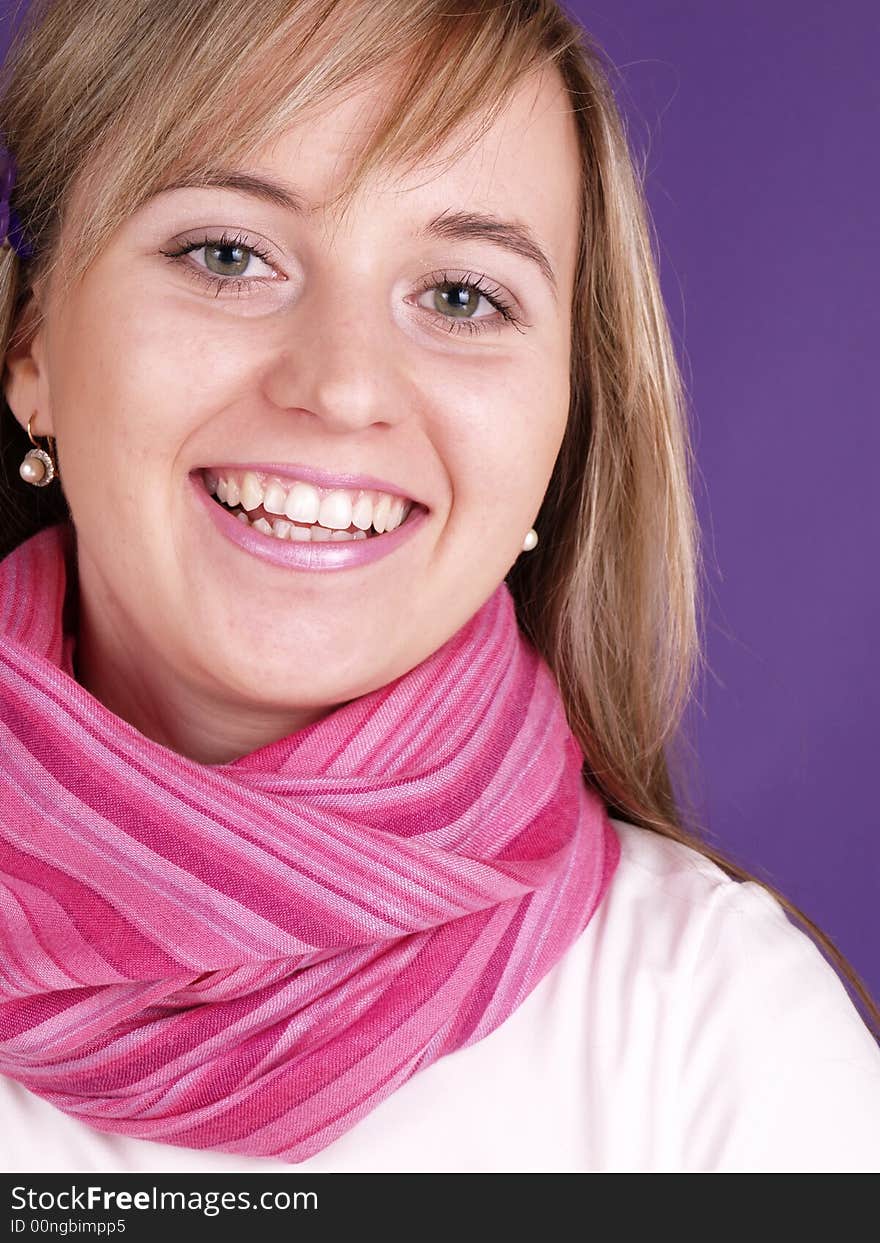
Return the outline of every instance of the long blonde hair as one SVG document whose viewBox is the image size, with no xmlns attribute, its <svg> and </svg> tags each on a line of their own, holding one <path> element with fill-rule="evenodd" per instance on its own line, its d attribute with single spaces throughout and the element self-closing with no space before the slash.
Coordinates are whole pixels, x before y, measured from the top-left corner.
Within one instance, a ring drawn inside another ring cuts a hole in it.
<svg viewBox="0 0 880 1243">
<path fill-rule="evenodd" d="M 0 348 L 4 357 L 28 292 L 54 274 L 74 284 L 123 221 L 148 198 L 182 176 L 196 182 L 213 168 L 246 163 L 256 136 L 267 142 L 325 103 L 381 74 L 388 101 L 334 202 L 344 211 L 369 173 L 381 167 L 419 168 L 448 140 L 469 141 L 481 109 L 488 127 L 526 73 L 555 67 L 568 89 L 581 152 L 580 248 L 572 297 L 571 406 L 564 438 L 536 524 L 541 539 L 535 552 L 519 558 L 507 577 L 521 625 L 556 675 L 570 723 L 586 757 L 583 776 L 600 792 L 613 815 L 687 845 L 715 862 L 728 876 L 761 884 L 812 937 L 860 998 L 874 1034 L 880 1034 L 880 1011 L 859 977 L 831 940 L 777 889 L 743 869 L 705 839 L 692 813 L 677 804 L 672 780 L 689 762 L 680 723 L 702 667 L 702 568 L 686 405 L 656 270 L 643 189 L 610 84 L 612 68 L 588 34 L 553 0 L 228 0 L 94 0 L 31 0 L 0 74 L 0 123 L 19 165 L 13 203 L 36 252 L 26 264 L 9 248 L 0 251 Z M 61 491 L 21 485 L 16 467 L 29 444 L 3 402 L 0 493 L 9 519 L 0 536 L 0 556 L 46 524 L 69 516 Z M 90 209 L 65 219 L 74 184 L 87 190 Z M 65 249 L 57 246 L 64 217 Z"/>
</svg>

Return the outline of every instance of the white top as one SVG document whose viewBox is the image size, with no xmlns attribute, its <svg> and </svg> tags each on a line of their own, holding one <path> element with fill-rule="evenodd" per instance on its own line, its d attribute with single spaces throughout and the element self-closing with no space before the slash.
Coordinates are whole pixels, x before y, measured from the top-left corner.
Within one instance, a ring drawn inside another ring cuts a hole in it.
<svg viewBox="0 0 880 1243">
<path fill-rule="evenodd" d="M 515 1012 L 489 1036 L 422 1069 L 338 1140 L 299 1165 L 104 1134 L 70 1117 L 9 1079 L 0 1077 L 0 1169 L 9 1172 L 744 1172 L 875 1172 L 880 1170 L 880 1051 L 838 978 L 808 937 L 788 920 L 779 904 L 755 882 L 734 882 L 701 854 L 656 834 L 614 819 L 623 854 L 609 890 L 584 932 Z"/>
</svg>

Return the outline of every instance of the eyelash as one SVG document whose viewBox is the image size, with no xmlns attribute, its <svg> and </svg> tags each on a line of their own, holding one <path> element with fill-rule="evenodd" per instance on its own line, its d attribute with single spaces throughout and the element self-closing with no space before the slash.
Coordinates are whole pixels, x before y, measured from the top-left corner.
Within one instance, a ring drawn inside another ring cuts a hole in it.
<svg viewBox="0 0 880 1243">
<path fill-rule="evenodd" d="M 168 260 L 179 265 L 201 285 L 215 288 L 217 297 L 230 286 L 234 287 L 236 297 L 256 283 L 262 283 L 261 278 L 225 278 L 214 275 L 207 275 L 203 269 L 185 261 L 186 256 L 193 252 L 209 247 L 221 249 L 240 248 L 273 267 L 271 256 L 257 245 L 248 244 L 242 236 L 233 237 L 225 233 L 220 237 L 209 237 L 184 243 L 175 251 L 160 251 Z M 497 288 L 489 286 L 484 276 L 469 272 L 460 278 L 443 271 L 430 274 L 423 282 L 418 290 L 420 294 L 437 286 L 446 285 L 452 288 L 472 289 L 483 296 L 500 314 L 503 321 L 518 329 L 523 322 Z M 485 316 L 478 319 L 462 319 L 440 316 L 445 322 L 445 331 L 479 333 L 486 331 L 500 330 L 503 325 L 497 321 L 487 322 Z"/>
</svg>

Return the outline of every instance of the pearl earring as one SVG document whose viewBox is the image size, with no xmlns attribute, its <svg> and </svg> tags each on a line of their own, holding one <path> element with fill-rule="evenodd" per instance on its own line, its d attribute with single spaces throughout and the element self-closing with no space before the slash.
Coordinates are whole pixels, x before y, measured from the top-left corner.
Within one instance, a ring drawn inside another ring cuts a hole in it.
<svg viewBox="0 0 880 1243">
<path fill-rule="evenodd" d="M 535 548 L 538 542 L 538 536 L 534 528 L 530 528 L 524 539 L 522 549 L 524 551 L 529 551 Z"/>
<path fill-rule="evenodd" d="M 48 452 L 39 447 L 31 432 L 32 415 L 28 422 L 27 431 L 30 441 L 35 447 L 28 451 L 20 466 L 19 471 L 21 478 L 26 482 L 39 487 L 47 486 L 58 474 L 57 464 L 52 455 L 53 438 L 50 436 L 46 438 L 49 444 Z"/>
</svg>

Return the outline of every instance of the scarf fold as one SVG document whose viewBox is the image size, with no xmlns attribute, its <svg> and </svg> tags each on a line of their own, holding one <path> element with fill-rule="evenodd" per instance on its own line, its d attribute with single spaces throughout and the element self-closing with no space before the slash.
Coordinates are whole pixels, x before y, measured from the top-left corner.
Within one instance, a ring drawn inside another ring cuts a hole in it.
<svg viewBox="0 0 880 1243">
<path fill-rule="evenodd" d="M 185 1147 L 302 1162 L 340 1137 L 418 1071 L 490 1034 L 514 1012 L 584 930 L 609 886 L 621 852 L 604 805 L 582 776 L 583 755 L 569 727 L 553 674 L 519 627 L 505 582 L 444 646 L 394 682 L 334 709 L 323 719 L 227 764 L 202 765 L 152 740 L 109 710 L 75 680 L 71 597 L 76 573 L 73 529 L 63 522 L 37 533 L 0 562 L 0 1072 L 94 1129 Z"/>
</svg>

